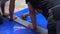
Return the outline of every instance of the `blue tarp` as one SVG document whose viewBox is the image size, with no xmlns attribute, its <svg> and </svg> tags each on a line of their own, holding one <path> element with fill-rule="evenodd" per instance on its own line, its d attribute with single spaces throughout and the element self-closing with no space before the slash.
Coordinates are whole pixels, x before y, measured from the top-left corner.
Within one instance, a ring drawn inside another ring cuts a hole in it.
<svg viewBox="0 0 60 34">
<path fill-rule="evenodd" d="M 0 34 L 40 34 L 28 28 L 23 25 L 18 23 L 15 21 L 9 21 L 9 19 L 8 18 L 4 18 L 3 22 L 4 23 L 0 25 Z"/>
<path fill-rule="evenodd" d="M 37 13 L 36 18 L 37 22 L 36 20 L 38 26 L 43 27 L 41 28 L 47 29 L 47 24 L 48 22 L 42 14 L 38 14 Z M 21 17 L 21 15 L 25 14 L 25 13 L 29 12 L 29 8 L 26 8 L 26 9 L 19 11 L 15 13 L 16 16 Z M 31 22 L 31 19 L 29 15 L 26 19 L 27 21 Z"/>
</svg>

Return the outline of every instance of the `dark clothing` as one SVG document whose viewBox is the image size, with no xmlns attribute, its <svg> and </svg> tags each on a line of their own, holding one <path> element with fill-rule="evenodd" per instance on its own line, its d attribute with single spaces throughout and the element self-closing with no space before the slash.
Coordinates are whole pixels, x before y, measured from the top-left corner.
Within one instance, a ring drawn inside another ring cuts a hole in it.
<svg viewBox="0 0 60 34">
<path fill-rule="evenodd" d="M 48 25 L 47 26 L 48 30 L 48 34 L 56 34 L 56 20 L 55 22 L 52 18 L 52 20 L 48 20 Z"/>
<path fill-rule="evenodd" d="M 2 24 L 3 20 L 1 13 L 0 14 L 0 24 Z"/>
<path fill-rule="evenodd" d="M 48 12 L 47 5 L 46 7 L 47 2 L 42 0 L 26 0 L 26 5 L 29 1 L 31 5 L 35 10 L 39 9 L 43 11 L 43 13 L 42 14 L 46 17 L 44 18 L 48 18 Z"/>
<path fill-rule="evenodd" d="M 60 20 L 58 20 L 56 24 L 56 30 L 57 34 L 60 34 Z"/>
<path fill-rule="evenodd" d="M 9 1 L 7 0 L 0 0 L 0 7 L 4 4 L 5 4 L 6 1 Z M 0 24 L 2 24 L 3 20 L 1 13 L 0 11 Z"/>
<path fill-rule="evenodd" d="M 46 2 L 44 2 L 41 0 L 26 0 L 26 4 L 27 2 L 31 2 L 29 3 L 33 6 L 32 7 L 36 9 L 36 8 L 40 8 L 44 6 L 41 6 L 46 4 Z M 43 3 L 44 3 L 44 4 L 43 5 Z"/>
<path fill-rule="evenodd" d="M 52 9 L 49 11 L 51 12 L 53 16 L 50 18 L 52 18 L 51 21 L 49 19 L 48 23 L 48 34 L 60 34 L 60 0 L 50 0 L 47 2 L 50 2 L 46 5 L 50 8 L 48 9 Z M 54 8 L 53 9 L 53 7 L 54 7 Z M 52 21 L 53 20 L 55 21 Z"/>
<path fill-rule="evenodd" d="M 48 0 L 48 2 L 47 7 L 51 8 L 55 6 L 60 5 L 60 0 Z"/>
<path fill-rule="evenodd" d="M 0 6 L 7 1 L 9 0 L 0 0 Z"/>
</svg>

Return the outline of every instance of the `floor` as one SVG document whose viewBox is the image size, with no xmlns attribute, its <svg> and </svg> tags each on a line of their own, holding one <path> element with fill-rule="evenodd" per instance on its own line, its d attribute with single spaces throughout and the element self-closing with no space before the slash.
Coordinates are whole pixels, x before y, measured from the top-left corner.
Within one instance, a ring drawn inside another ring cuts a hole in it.
<svg viewBox="0 0 60 34">
<path fill-rule="evenodd" d="M 23 9 L 27 8 L 27 5 L 25 4 L 25 0 L 15 0 L 15 11 L 13 12 L 16 12 Z M 9 13 L 9 3 L 11 1 L 8 1 L 7 3 L 6 1 L 5 12 L 8 13 Z M 1 8 L 0 10 L 1 12 Z"/>
</svg>

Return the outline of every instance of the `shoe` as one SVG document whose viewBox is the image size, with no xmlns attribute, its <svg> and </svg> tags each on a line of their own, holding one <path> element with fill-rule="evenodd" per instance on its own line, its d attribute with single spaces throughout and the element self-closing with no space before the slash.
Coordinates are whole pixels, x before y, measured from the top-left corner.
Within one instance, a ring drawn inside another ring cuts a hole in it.
<svg viewBox="0 0 60 34">
<path fill-rule="evenodd" d="M 25 20 L 27 16 L 25 15 L 23 15 L 22 14 L 21 19 Z"/>
</svg>

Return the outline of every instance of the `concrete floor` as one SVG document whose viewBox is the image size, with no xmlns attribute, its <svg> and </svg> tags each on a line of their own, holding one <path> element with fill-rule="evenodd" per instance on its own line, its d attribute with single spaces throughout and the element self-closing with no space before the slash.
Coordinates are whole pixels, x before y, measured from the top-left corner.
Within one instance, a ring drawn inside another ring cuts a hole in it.
<svg viewBox="0 0 60 34">
<path fill-rule="evenodd" d="M 25 0 L 15 0 L 15 11 L 13 12 L 16 12 L 23 9 L 27 8 L 27 5 L 25 4 Z M 9 2 L 10 1 L 6 2 L 5 10 L 8 14 L 9 12 L 9 8 L 8 10 L 9 6 Z M 1 12 L 1 8 L 0 10 Z"/>
</svg>

